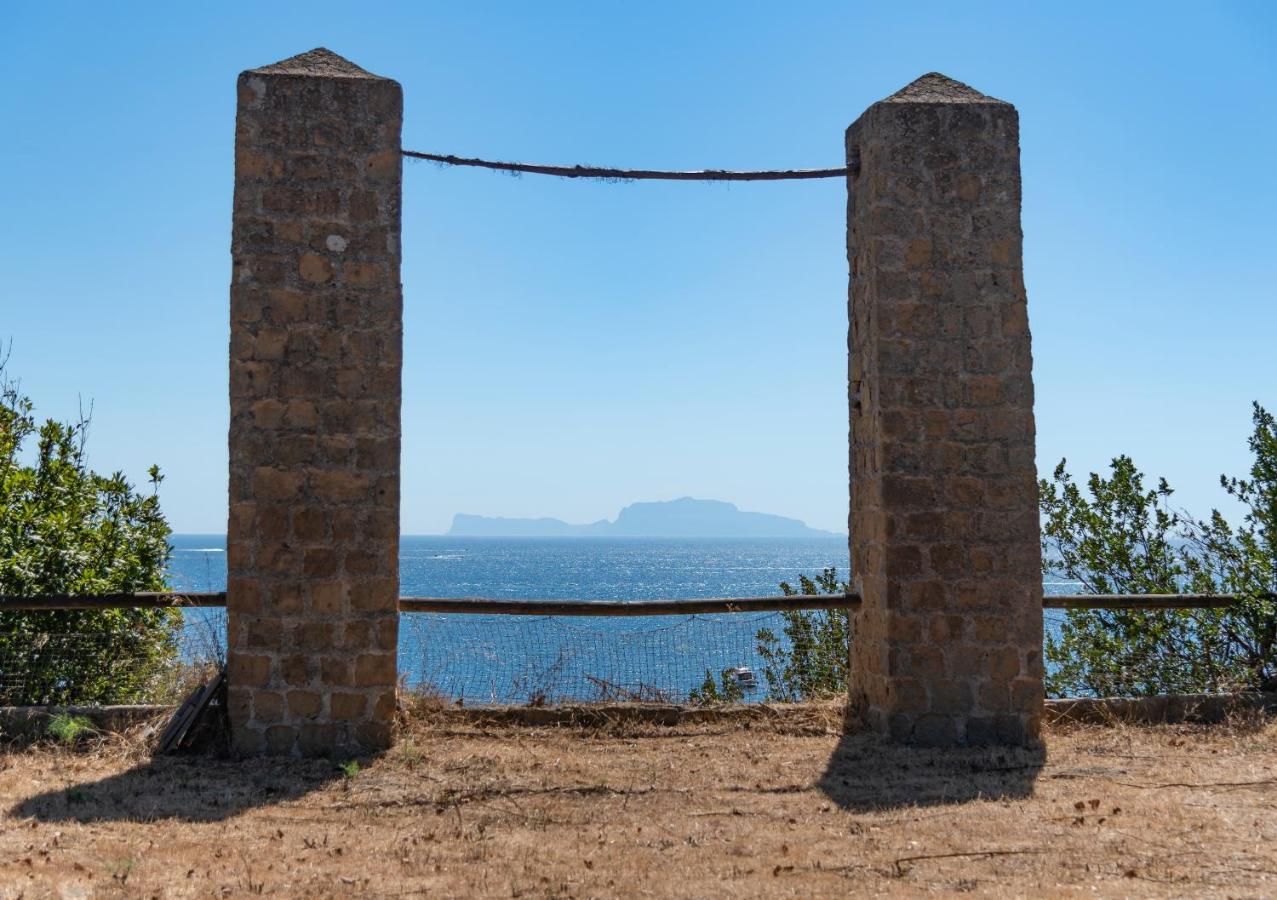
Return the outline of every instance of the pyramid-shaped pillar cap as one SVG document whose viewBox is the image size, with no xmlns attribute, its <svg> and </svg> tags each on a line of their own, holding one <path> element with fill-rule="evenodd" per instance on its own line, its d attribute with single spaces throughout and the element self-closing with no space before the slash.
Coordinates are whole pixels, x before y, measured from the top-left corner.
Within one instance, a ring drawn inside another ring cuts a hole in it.
<svg viewBox="0 0 1277 900">
<path fill-rule="evenodd" d="M 341 56 L 325 48 L 319 47 L 272 64 L 248 70 L 248 74 L 352 79 L 389 80 L 369 72 Z"/>
<path fill-rule="evenodd" d="M 920 77 L 880 102 L 892 103 L 952 104 L 957 103 L 1008 104 L 1004 101 L 986 95 L 963 83 L 937 72 L 931 72 Z"/>
</svg>

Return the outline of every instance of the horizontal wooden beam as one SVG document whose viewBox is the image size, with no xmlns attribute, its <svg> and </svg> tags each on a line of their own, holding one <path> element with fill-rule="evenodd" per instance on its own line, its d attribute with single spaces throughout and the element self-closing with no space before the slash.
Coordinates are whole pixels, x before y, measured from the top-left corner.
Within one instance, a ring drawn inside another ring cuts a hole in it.
<svg viewBox="0 0 1277 900">
<path fill-rule="evenodd" d="M 102 610 L 131 608 L 140 609 L 186 607 L 223 607 L 226 603 L 226 592 L 139 592 L 132 594 L 119 593 L 95 595 L 68 595 L 0 596 L 0 610 L 48 611 L 53 610 Z"/>
<path fill-rule="evenodd" d="M 455 613 L 512 615 L 635 616 L 705 614 L 743 612 L 783 611 L 806 609 L 844 609 L 858 607 L 861 598 L 854 595 L 787 596 L 608 601 L 581 600 L 497 600 L 478 598 L 400 597 L 399 608 L 404 612 Z"/>
<path fill-rule="evenodd" d="M 1044 595 L 1044 609 L 1145 609 L 1149 610 L 1166 609 L 1224 608 L 1237 604 L 1239 597 L 1230 594 L 1072 594 Z"/>
<path fill-rule="evenodd" d="M 402 612 L 514 615 L 641 616 L 780 611 L 807 609 L 854 609 L 862 602 L 857 595 L 794 595 L 788 596 L 607 601 L 593 600 L 545 600 L 421 597 L 400 597 L 399 607 Z M 0 610 L 32 611 L 186 607 L 211 608 L 226 606 L 226 592 L 141 592 L 137 594 L 6 596 L 0 596 Z M 1044 596 L 1044 609 L 1167 609 L 1226 608 L 1238 602 L 1236 594 L 1061 594 Z"/>
</svg>

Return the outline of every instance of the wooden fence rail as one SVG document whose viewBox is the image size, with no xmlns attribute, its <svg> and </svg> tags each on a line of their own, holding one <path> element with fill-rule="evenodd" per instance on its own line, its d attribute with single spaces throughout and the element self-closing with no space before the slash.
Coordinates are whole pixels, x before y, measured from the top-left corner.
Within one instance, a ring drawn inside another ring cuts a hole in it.
<svg viewBox="0 0 1277 900">
<path fill-rule="evenodd" d="M 402 612 L 517 615 L 632 616 L 705 614 L 743 612 L 788 611 L 804 609 L 854 609 L 862 602 L 856 594 L 839 595 L 800 595 L 786 596 L 607 601 L 589 600 L 546 600 L 419 597 L 400 597 L 399 607 Z M 226 592 L 143 592 L 134 594 L 74 595 L 0 596 L 0 609 L 29 611 L 191 607 L 201 608 L 226 606 Z M 1044 596 L 1044 609 L 1166 609 L 1227 608 L 1240 600 L 1233 594 L 1062 594 Z M 1264 599 L 1277 599 L 1277 595 L 1264 594 Z"/>
<path fill-rule="evenodd" d="M 1231 594 L 1187 594 L 1067 594 L 1044 596 L 1044 609 L 1169 609 L 1224 608 L 1232 606 L 1239 602 L 1239 596 Z M 1273 599 L 1268 595 L 1261 595 L 1268 599 Z"/>
<path fill-rule="evenodd" d="M 400 597 L 400 611 L 415 612 L 520 615 L 627 616 L 675 615 L 852 608 L 859 606 L 860 598 L 854 595 L 829 595 L 819 596 L 798 595 L 786 596 L 618 601 L 564 600 L 487 600 L 480 598 L 450 598 Z"/>
<path fill-rule="evenodd" d="M 179 607 L 224 607 L 226 603 L 226 592 L 140 592 L 132 594 L 119 593 L 95 595 L 66 595 L 58 594 L 25 596 L 0 596 L 0 611 L 7 610 L 37 611 L 66 610 L 145 609 Z"/>
</svg>

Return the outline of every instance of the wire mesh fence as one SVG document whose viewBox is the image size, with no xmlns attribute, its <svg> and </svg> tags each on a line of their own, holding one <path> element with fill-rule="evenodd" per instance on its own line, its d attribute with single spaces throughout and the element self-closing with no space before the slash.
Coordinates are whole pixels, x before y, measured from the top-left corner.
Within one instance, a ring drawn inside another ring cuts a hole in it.
<svg viewBox="0 0 1277 900">
<path fill-rule="evenodd" d="M 759 652 L 758 630 L 778 627 L 782 613 L 651 617 L 638 620 L 588 619 L 566 616 L 528 618 L 426 614 L 405 617 L 401 626 L 400 664 L 408 687 L 465 704 L 553 704 L 567 702 L 612 701 L 684 702 L 690 699 L 715 699 L 724 694 L 740 700 L 761 700 L 767 695 L 767 662 Z"/>
<path fill-rule="evenodd" d="M 755 702 L 808 699 L 845 684 L 850 620 L 845 609 L 801 611 L 650 616 L 619 618 L 562 615 L 522 616 L 449 613 L 404 613 L 401 617 L 399 652 L 401 679 L 407 689 L 461 705 L 548 705 L 585 702 Z M 0 705 L 174 703 L 226 661 L 226 611 L 220 608 L 184 608 L 163 625 L 151 621 L 144 634 L 122 629 L 79 630 L 31 627 L 0 631 Z M 1059 636 L 1071 613 L 1056 608 L 1043 611 L 1046 636 Z M 1168 666 L 1166 658 L 1151 657 L 1129 663 L 1155 670 Z M 1048 659 L 1048 673 L 1058 668 Z"/>
<path fill-rule="evenodd" d="M 571 702 L 710 702 L 724 700 L 754 702 L 777 697 L 771 681 L 783 678 L 767 651 L 786 653 L 793 646 L 784 629 L 787 614 L 773 612 L 620 618 L 409 613 L 401 617 L 399 653 L 401 677 L 406 688 L 465 705 L 514 704 L 557 704 Z M 116 632 L 11 631 L 0 633 L 0 705 L 172 703 L 225 662 L 226 618 L 225 609 L 184 609 L 171 628 L 149 632 L 145 640 L 126 640 Z"/>
</svg>

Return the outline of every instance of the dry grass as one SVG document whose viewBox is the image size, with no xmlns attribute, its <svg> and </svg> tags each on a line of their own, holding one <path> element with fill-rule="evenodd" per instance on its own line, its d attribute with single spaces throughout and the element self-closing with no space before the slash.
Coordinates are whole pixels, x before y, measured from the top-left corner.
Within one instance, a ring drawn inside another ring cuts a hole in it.
<svg viewBox="0 0 1277 900">
<path fill-rule="evenodd" d="M 325 896 L 824 896 L 969 892 L 1003 896 L 1277 896 L 1277 723 L 1263 719 L 1212 726 L 1052 728 L 1045 754 L 991 750 L 944 752 L 881 746 L 869 737 L 840 735 L 835 712 L 816 710 L 803 719 L 663 727 L 543 728 L 467 725 L 440 718 L 409 725 L 396 751 L 343 772 L 334 762 L 148 758 L 138 744 L 116 738 L 76 751 L 46 746 L 16 749 L 0 757 L 0 896 L 219 896 L 254 894 Z"/>
</svg>

